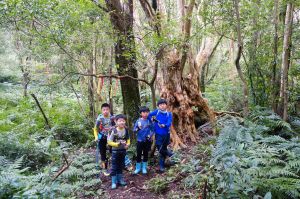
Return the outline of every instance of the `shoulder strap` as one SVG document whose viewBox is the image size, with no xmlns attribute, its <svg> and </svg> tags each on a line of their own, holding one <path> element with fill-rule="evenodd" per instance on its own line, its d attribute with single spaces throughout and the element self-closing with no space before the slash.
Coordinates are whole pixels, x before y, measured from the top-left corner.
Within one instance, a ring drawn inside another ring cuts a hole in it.
<svg viewBox="0 0 300 199">
<path fill-rule="evenodd" d="M 160 111 L 159 108 L 156 115 L 156 117 L 157 117 Z"/>
<path fill-rule="evenodd" d="M 156 115 L 156 117 L 157 117 L 160 111 L 159 108 Z M 167 117 L 169 117 L 169 113 L 170 112 L 166 111 L 167 115 Z"/>
<path fill-rule="evenodd" d="M 129 132 L 127 128 L 125 128 L 125 138 L 126 140 L 129 139 Z"/>
</svg>

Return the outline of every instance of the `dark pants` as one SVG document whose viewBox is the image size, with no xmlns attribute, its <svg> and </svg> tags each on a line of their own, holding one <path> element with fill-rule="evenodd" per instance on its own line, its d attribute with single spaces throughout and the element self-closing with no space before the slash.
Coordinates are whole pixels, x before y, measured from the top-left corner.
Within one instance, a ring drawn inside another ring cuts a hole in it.
<svg viewBox="0 0 300 199">
<path fill-rule="evenodd" d="M 126 150 L 112 150 L 112 163 L 111 176 L 115 176 L 117 174 L 122 174 L 122 170 L 123 170 L 125 166 L 125 162 Z"/>
<path fill-rule="evenodd" d="M 168 134 L 163 136 L 159 135 L 156 135 L 156 145 L 157 149 L 160 154 L 160 157 L 164 159 L 168 156 L 169 156 L 169 153 L 167 147 L 169 145 L 170 141 L 170 135 Z"/>
<path fill-rule="evenodd" d="M 105 135 L 103 135 L 99 141 L 98 139 L 99 144 L 98 145 L 101 157 L 102 162 L 103 161 L 106 161 L 107 159 L 106 153 L 107 147 L 107 136 Z"/>
<path fill-rule="evenodd" d="M 151 142 L 149 141 L 144 141 L 142 142 L 137 142 L 137 147 L 136 145 L 137 153 L 137 163 L 140 163 L 141 162 L 141 158 L 143 155 L 143 162 L 147 162 L 148 160 L 148 154 L 151 146 Z"/>
</svg>

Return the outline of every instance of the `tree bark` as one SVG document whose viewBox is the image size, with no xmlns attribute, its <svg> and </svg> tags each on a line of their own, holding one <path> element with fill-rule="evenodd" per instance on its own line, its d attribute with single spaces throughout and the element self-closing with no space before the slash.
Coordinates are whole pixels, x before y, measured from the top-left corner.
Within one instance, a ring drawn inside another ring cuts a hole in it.
<svg viewBox="0 0 300 199">
<path fill-rule="evenodd" d="M 95 108 L 94 91 L 94 78 L 95 77 L 92 76 L 88 77 L 88 95 L 89 111 L 89 115 L 90 119 L 94 120 L 96 116 Z M 93 74 L 93 59 L 91 56 L 90 61 L 90 68 L 88 69 L 89 73 Z"/>
<path fill-rule="evenodd" d="M 198 137 L 198 133 L 195 127 L 194 120 L 195 114 L 203 116 L 202 117 L 203 124 L 209 121 L 214 121 L 214 117 L 213 113 L 209 108 L 206 101 L 202 97 L 199 91 L 199 86 L 198 82 L 199 76 L 199 68 L 195 61 L 191 55 L 189 42 L 191 30 L 191 21 L 193 9 L 195 5 L 195 0 L 191 0 L 186 9 L 186 6 L 184 6 L 185 11 L 182 17 L 184 25 L 179 24 L 181 30 L 183 26 L 182 33 L 183 41 L 181 46 L 177 48 L 165 47 L 160 49 L 161 55 L 159 60 L 161 64 L 162 75 L 158 74 L 157 78 L 161 80 L 163 84 L 158 84 L 160 91 L 160 95 L 168 101 L 168 110 L 173 113 L 173 124 L 171 128 L 171 140 L 174 149 L 185 147 L 188 141 L 196 142 Z M 152 24 L 160 24 L 161 18 L 152 16 L 147 18 L 151 19 L 150 25 L 154 26 L 153 30 L 160 30 L 161 26 L 155 26 Z M 147 17 L 150 12 L 145 0 L 140 0 L 142 6 Z M 183 73 L 187 60 L 189 60 L 189 74 L 184 78 Z M 158 17 L 159 13 L 157 13 Z"/>
<path fill-rule="evenodd" d="M 223 34 L 218 40 L 214 46 L 212 48 L 212 41 L 210 38 L 205 38 L 204 41 L 204 46 L 200 48 L 200 50 L 197 56 L 196 57 L 196 64 L 200 65 L 198 67 L 200 71 L 200 90 L 203 94 L 205 91 L 205 86 L 206 82 L 207 74 L 206 72 L 209 64 L 213 56 L 213 55 L 221 41 L 223 37 Z M 206 40 L 208 39 L 208 41 Z"/>
<path fill-rule="evenodd" d="M 34 95 L 36 94 L 31 94 L 31 95 L 34 99 L 38 107 L 42 114 L 45 121 L 45 123 L 47 127 L 47 128 L 51 129 L 51 127 L 49 121 L 44 112 L 36 96 Z"/>
<path fill-rule="evenodd" d="M 278 25 L 279 17 L 278 12 L 279 0 L 274 0 L 274 12 L 273 21 L 274 29 L 274 33 L 273 42 L 274 40 L 273 47 L 273 55 L 272 74 L 271 84 L 272 90 L 272 109 L 275 113 L 277 111 L 278 103 L 278 98 L 280 86 L 279 86 L 277 78 L 276 79 L 277 75 L 278 68 L 277 70 L 278 54 L 278 42 L 279 38 L 278 37 Z"/>
<path fill-rule="evenodd" d="M 128 0 L 128 2 L 123 2 L 122 4 L 120 0 L 106 0 L 106 4 L 108 11 L 109 9 L 110 18 L 117 35 L 117 42 L 115 46 L 115 61 L 117 66 L 117 70 L 119 75 L 128 75 L 134 77 L 138 77 L 137 71 L 134 65 L 136 57 L 135 50 L 135 44 L 133 30 L 133 0 Z M 138 111 L 140 104 L 140 97 L 139 92 L 138 81 L 130 78 L 124 78 L 120 79 L 121 85 L 124 109 L 125 114 L 129 117 L 129 126 L 132 121 L 138 117 Z"/>
<path fill-rule="evenodd" d="M 163 78 L 164 84 L 161 91 L 161 97 L 167 99 L 169 111 L 173 112 L 173 125 L 171 129 L 171 136 L 172 144 L 175 149 L 186 147 L 186 143 L 189 141 L 196 142 L 198 137 L 198 133 L 196 129 L 194 121 L 195 115 L 199 115 L 204 123 L 208 121 L 213 121 L 214 117 L 213 113 L 209 108 L 206 101 L 202 97 L 199 88 L 198 80 L 199 76 L 199 67 L 194 59 L 190 58 L 190 65 L 189 74 L 185 77 L 183 77 L 183 73 L 190 49 L 188 42 L 191 30 L 191 17 L 195 1 L 191 0 L 189 4 L 184 18 L 185 22 L 183 35 L 184 37 L 184 42 L 181 49 L 170 49 L 164 52 L 163 61 Z"/>
<path fill-rule="evenodd" d="M 291 38 L 292 30 L 293 11 L 293 7 L 292 3 L 288 3 L 286 8 L 285 25 L 284 29 L 283 50 L 282 56 L 281 77 L 280 99 L 281 105 L 280 103 L 281 116 L 285 122 L 288 118 L 288 74 L 290 59 Z"/>
<path fill-rule="evenodd" d="M 244 93 L 243 100 L 243 114 L 245 118 L 247 116 L 249 112 L 248 101 L 248 91 L 247 82 L 242 72 L 240 64 L 240 60 L 242 53 L 243 49 L 243 45 L 242 41 L 240 23 L 239 4 L 239 0 L 234 0 L 234 7 L 237 21 L 236 28 L 238 40 L 238 51 L 237 56 L 235 60 L 235 63 L 238 74 L 242 82 L 243 86 L 243 95 Z"/>
</svg>

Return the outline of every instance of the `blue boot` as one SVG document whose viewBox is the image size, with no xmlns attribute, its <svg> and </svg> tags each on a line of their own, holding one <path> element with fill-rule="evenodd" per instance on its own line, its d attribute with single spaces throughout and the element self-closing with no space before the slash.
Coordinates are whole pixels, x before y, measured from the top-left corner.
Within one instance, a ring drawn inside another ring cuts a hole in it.
<svg viewBox="0 0 300 199">
<path fill-rule="evenodd" d="M 143 174 L 147 174 L 147 162 L 142 162 L 142 172 Z"/>
<path fill-rule="evenodd" d="M 138 174 L 141 170 L 141 163 L 136 163 L 136 170 L 135 168 L 134 174 Z"/>
<path fill-rule="evenodd" d="M 112 187 L 110 188 L 115 189 L 117 188 L 117 176 L 112 176 Z"/>
<path fill-rule="evenodd" d="M 123 176 L 123 174 L 117 174 L 117 183 L 121 185 L 121 186 L 125 186 L 128 184 L 124 181 Z"/>
<path fill-rule="evenodd" d="M 159 169 L 160 174 L 161 173 L 165 172 L 165 165 L 164 160 L 165 162 L 164 158 L 160 158 L 159 163 L 160 168 Z"/>
</svg>

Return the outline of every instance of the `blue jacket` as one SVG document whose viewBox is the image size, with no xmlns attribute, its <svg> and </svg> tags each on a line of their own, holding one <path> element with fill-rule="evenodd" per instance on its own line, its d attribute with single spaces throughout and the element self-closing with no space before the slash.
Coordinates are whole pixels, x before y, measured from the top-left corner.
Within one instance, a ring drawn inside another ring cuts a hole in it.
<svg viewBox="0 0 300 199">
<path fill-rule="evenodd" d="M 163 136 L 169 135 L 170 131 L 170 128 L 172 124 L 172 113 L 167 111 L 163 112 L 161 110 L 157 109 L 149 113 L 148 119 L 151 120 L 151 119 L 154 115 L 159 122 L 159 124 L 163 124 L 166 126 L 162 128 L 158 125 L 158 122 L 154 122 L 154 130 L 156 135 Z"/>
<path fill-rule="evenodd" d="M 133 130 L 135 132 L 137 132 L 137 140 L 138 142 L 142 142 L 145 141 L 151 137 L 152 137 L 153 133 L 153 126 L 150 120 L 147 119 L 145 120 L 141 118 L 139 118 L 135 123 Z M 139 125 L 137 124 L 141 123 L 141 129 L 138 128 Z"/>
</svg>

